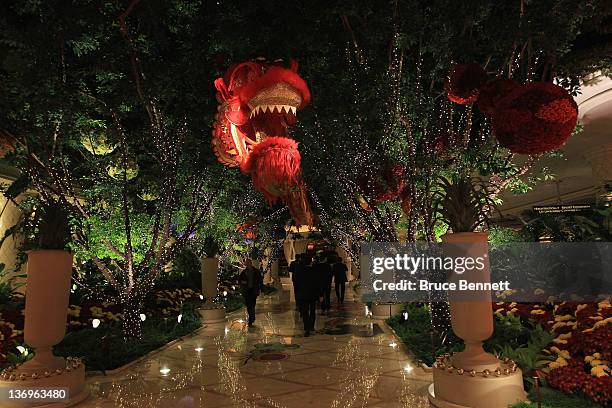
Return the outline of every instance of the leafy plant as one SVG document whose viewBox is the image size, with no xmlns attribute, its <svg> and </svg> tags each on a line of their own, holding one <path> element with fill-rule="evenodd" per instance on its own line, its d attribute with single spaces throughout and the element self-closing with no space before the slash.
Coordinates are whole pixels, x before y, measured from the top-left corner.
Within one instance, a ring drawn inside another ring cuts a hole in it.
<svg viewBox="0 0 612 408">
<path fill-rule="evenodd" d="M 434 201 L 439 211 L 441 219 L 456 233 L 461 232 L 469 232 L 474 231 L 487 222 L 490 214 L 496 205 L 493 199 L 490 198 L 491 194 L 491 189 L 489 185 L 483 181 L 478 179 L 463 178 L 458 180 L 452 181 L 444 177 L 440 177 L 438 185 L 440 189 L 434 195 Z"/>
<path fill-rule="evenodd" d="M 547 387 L 542 387 L 540 391 L 541 408 L 600 408 L 600 405 L 579 396 L 573 395 L 567 395 L 554 389 Z M 528 397 L 531 402 L 522 402 L 514 405 L 510 408 L 540 408 L 537 403 L 538 398 L 535 390 L 530 390 Z"/>
<path fill-rule="evenodd" d="M 41 217 L 38 232 L 39 236 L 38 241 L 38 249 L 63 250 L 69 245 L 71 234 L 68 213 L 60 203 L 55 201 L 47 201 L 43 203 Z"/>
<path fill-rule="evenodd" d="M 15 275 L 8 277 L 8 273 L 5 268 L 5 264 L 0 263 L 0 311 L 12 304 L 17 293 L 17 289 L 26 283 L 15 283 L 16 278 L 23 278 L 26 276 L 23 274 L 19 275 Z"/>
<path fill-rule="evenodd" d="M 554 358 L 544 352 L 544 348 L 550 344 L 554 338 L 554 335 L 544 329 L 539 324 L 529 331 L 530 337 L 526 345 L 519 346 L 517 347 L 511 344 L 497 345 L 496 350 L 498 355 L 503 358 L 509 358 L 515 361 L 524 373 L 524 380 L 530 389 L 533 385 L 532 373 L 546 367 Z"/>
<path fill-rule="evenodd" d="M 438 336 L 434 336 L 431 321 L 431 316 L 429 307 L 421 304 L 409 304 L 404 308 L 408 315 L 407 319 L 401 314 L 388 318 L 387 322 L 393 329 L 417 360 L 421 361 L 431 366 L 435 361 L 436 356 L 462 350 L 464 346 L 462 341 L 451 332 L 445 342 Z"/>
</svg>

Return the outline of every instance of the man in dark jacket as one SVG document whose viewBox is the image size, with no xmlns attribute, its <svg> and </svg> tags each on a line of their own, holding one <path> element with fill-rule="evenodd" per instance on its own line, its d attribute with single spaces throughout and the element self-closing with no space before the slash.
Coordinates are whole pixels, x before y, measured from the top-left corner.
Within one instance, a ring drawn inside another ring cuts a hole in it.
<svg viewBox="0 0 612 408">
<path fill-rule="evenodd" d="M 300 304 L 302 312 L 301 313 L 304 324 L 305 337 L 308 337 L 315 330 L 316 306 L 319 299 L 320 287 L 319 280 L 314 271 L 312 265 L 312 259 L 308 256 L 304 256 L 303 261 L 303 267 L 298 276 L 298 281 Z"/>
<path fill-rule="evenodd" d="M 321 254 L 320 256 L 318 256 L 316 264 L 313 266 L 315 273 L 318 277 L 320 288 L 321 305 L 322 315 L 329 311 L 331 307 L 331 301 L 330 297 L 331 295 L 332 273 L 330 265 L 327 260 L 327 258 L 323 258 Z"/>
<path fill-rule="evenodd" d="M 340 257 L 336 256 L 332 265 L 332 271 L 334 278 L 334 283 L 336 295 L 338 300 L 339 304 L 343 304 L 344 300 L 345 292 L 345 285 L 348 280 L 347 275 L 348 269 Z"/>
<path fill-rule="evenodd" d="M 302 314 L 301 301 L 301 291 L 300 284 L 303 277 L 303 273 L 305 266 L 303 256 L 303 254 L 297 254 L 295 260 L 290 264 L 289 269 L 291 273 L 291 277 L 293 285 L 296 304 L 296 307 L 300 314 Z"/>
<path fill-rule="evenodd" d="M 260 292 L 263 283 L 263 279 L 260 271 L 252 265 L 252 259 L 246 259 L 246 267 L 239 276 L 239 282 L 244 300 L 247 308 L 248 316 L 248 326 L 252 327 L 255 320 L 255 312 L 256 300 Z"/>
</svg>

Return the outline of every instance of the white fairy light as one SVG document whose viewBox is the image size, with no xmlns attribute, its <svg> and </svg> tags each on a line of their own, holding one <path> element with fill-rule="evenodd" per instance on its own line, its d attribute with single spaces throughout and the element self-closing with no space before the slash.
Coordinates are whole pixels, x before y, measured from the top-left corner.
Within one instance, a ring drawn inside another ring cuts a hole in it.
<svg viewBox="0 0 612 408">
<path fill-rule="evenodd" d="M 27 354 L 27 349 L 25 347 L 21 346 L 18 346 L 16 347 L 20 354 Z"/>
<path fill-rule="evenodd" d="M 100 327 L 98 326 L 102 323 L 101 322 L 98 318 L 92 320 L 92 326 L 94 329 Z"/>
<path fill-rule="evenodd" d="M 166 367 L 162 367 L 160 370 L 160 372 L 163 376 L 167 376 L 170 372 L 171 371 L 170 368 Z"/>
<path fill-rule="evenodd" d="M 181 314 L 179 314 L 177 318 L 178 323 L 181 323 L 183 315 Z"/>
<path fill-rule="evenodd" d="M 408 364 L 404 367 L 404 371 L 407 373 L 409 373 L 413 371 L 414 369 L 414 367 L 410 364 Z"/>
<path fill-rule="evenodd" d="M 143 323 L 146 319 L 146 315 L 143 313 L 141 313 L 140 316 L 141 321 L 143 321 Z"/>
<path fill-rule="evenodd" d="M 200 352 L 204 350 L 203 347 L 196 347 L 194 350 L 199 353 Z"/>
</svg>

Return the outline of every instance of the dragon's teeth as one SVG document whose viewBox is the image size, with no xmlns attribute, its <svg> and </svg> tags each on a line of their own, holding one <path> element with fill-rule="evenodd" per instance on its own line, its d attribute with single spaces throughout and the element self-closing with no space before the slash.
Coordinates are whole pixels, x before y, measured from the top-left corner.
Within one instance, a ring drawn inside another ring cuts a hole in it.
<svg viewBox="0 0 612 408">
<path fill-rule="evenodd" d="M 290 108 L 292 113 L 295 115 L 296 115 L 297 108 L 296 107 L 292 107 Z"/>
</svg>

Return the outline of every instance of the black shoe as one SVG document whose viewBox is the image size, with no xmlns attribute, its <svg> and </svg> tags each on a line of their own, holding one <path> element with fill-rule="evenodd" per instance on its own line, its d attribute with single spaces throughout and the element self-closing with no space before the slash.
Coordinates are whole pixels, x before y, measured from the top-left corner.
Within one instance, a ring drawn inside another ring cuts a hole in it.
<svg viewBox="0 0 612 408">
<path fill-rule="evenodd" d="M 309 337 L 310 335 L 310 331 L 305 331 L 304 336 L 305 337 Z"/>
</svg>

